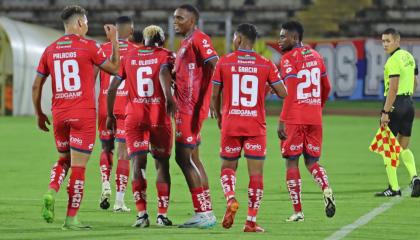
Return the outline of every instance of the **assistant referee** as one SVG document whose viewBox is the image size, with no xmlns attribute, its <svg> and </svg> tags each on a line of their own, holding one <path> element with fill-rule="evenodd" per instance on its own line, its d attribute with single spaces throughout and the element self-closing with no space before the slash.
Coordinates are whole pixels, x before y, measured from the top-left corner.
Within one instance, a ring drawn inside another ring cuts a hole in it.
<svg viewBox="0 0 420 240">
<path fill-rule="evenodd" d="M 382 110 L 380 123 L 382 127 L 388 126 L 399 142 L 403 150 L 400 154 L 399 158 L 403 161 L 409 173 L 411 182 L 412 190 L 411 197 L 420 197 L 420 179 L 417 174 L 413 153 L 408 149 L 414 117 L 414 107 L 412 97 L 418 83 L 416 76 L 418 72 L 413 56 L 407 51 L 400 48 L 400 35 L 398 31 L 393 28 L 387 28 L 382 35 L 382 42 L 385 52 L 390 54 L 384 68 L 384 95 L 386 99 Z M 377 196 L 384 196 L 388 197 L 401 196 L 396 170 L 396 167 L 392 167 L 389 161 L 384 158 L 384 161 L 389 182 L 389 187 L 383 191 L 375 194 Z"/>
</svg>

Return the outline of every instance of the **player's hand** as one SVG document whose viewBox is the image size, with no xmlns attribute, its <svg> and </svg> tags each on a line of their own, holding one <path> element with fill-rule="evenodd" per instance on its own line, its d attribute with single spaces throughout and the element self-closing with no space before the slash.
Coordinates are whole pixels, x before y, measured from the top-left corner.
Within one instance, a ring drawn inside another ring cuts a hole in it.
<svg viewBox="0 0 420 240">
<path fill-rule="evenodd" d="M 113 131 L 111 132 L 115 132 L 116 126 L 116 120 L 115 116 L 107 116 L 106 123 L 106 125 L 107 129 Z"/>
<path fill-rule="evenodd" d="M 167 114 L 168 114 L 173 117 L 174 117 L 177 110 L 176 102 L 175 101 L 173 98 L 169 98 L 166 102 L 166 110 Z"/>
<path fill-rule="evenodd" d="M 48 118 L 44 113 L 41 113 L 37 115 L 37 122 L 39 129 L 43 130 L 41 131 L 49 132 L 49 130 L 47 126 L 46 125 L 46 124 L 51 125 L 51 124 Z"/>
<path fill-rule="evenodd" d="M 380 122 L 380 126 L 384 128 L 387 126 L 390 121 L 389 116 L 389 114 L 382 113 L 381 116 Z"/>
<path fill-rule="evenodd" d="M 280 140 L 286 140 L 287 138 L 285 126 L 284 122 L 280 121 L 278 127 L 278 131 L 277 129 L 278 136 Z"/>
<path fill-rule="evenodd" d="M 118 33 L 116 27 L 114 25 L 110 24 L 105 24 L 104 27 L 105 32 L 107 37 L 110 41 L 114 41 L 113 40 L 117 41 L 118 37 Z"/>
</svg>

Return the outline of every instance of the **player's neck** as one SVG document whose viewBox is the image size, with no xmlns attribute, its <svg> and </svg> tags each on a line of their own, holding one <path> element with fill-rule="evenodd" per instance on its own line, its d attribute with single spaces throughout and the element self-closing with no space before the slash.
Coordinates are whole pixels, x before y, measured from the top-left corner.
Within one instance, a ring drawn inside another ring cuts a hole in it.
<svg viewBox="0 0 420 240">
<path fill-rule="evenodd" d="M 185 33 L 184 36 L 185 39 L 190 37 L 194 31 L 199 27 L 195 26 L 194 27 Z"/>
<path fill-rule="evenodd" d="M 298 44 L 297 42 L 293 48 L 298 48 L 303 47 L 303 43 L 302 42 L 298 42 Z"/>
</svg>

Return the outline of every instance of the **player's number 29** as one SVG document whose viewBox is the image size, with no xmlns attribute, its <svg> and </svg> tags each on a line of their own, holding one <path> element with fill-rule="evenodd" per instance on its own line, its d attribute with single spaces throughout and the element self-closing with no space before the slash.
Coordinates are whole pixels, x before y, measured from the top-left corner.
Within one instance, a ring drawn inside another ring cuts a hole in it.
<svg viewBox="0 0 420 240">
<path fill-rule="evenodd" d="M 61 60 L 55 60 L 54 63 L 54 67 L 56 91 L 59 92 L 63 92 L 63 90 L 70 91 L 78 91 L 81 87 L 81 83 L 79 73 L 79 66 L 77 61 L 73 59 L 69 59 L 62 62 L 62 65 L 60 61 Z M 64 78 L 61 78 L 63 74 Z M 70 80 L 73 79 L 73 81 Z"/>
<path fill-rule="evenodd" d="M 258 88 L 258 77 L 253 75 L 243 75 L 241 78 L 239 74 L 233 74 L 232 77 L 232 106 L 239 106 L 239 105 L 247 107 L 253 107 L 257 104 Z M 245 97 L 240 97 L 240 93 L 250 95 L 249 98 Z"/>
<path fill-rule="evenodd" d="M 300 79 L 304 78 L 306 80 L 305 81 L 298 84 L 297 87 L 297 99 L 300 100 L 306 99 L 312 97 L 320 97 L 321 92 L 320 91 L 320 69 L 318 68 L 314 68 L 310 69 L 304 69 L 299 71 L 296 78 Z M 312 86 L 313 85 L 316 87 L 309 92 L 304 92 L 304 89 L 306 89 Z"/>
</svg>

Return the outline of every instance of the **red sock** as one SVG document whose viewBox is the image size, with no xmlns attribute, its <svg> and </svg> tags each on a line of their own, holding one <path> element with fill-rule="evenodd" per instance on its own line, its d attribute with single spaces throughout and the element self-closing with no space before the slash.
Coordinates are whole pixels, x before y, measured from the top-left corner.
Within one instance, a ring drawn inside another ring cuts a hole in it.
<svg viewBox="0 0 420 240">
<path fill-rule="evenodd" d="M 212 207 L 211 196 L 210 192 L 209 187 L 208 185 L 204 185 L 203 188 L 203 193 L 206 200 L 207 205 L 208 203 L 207 211 L 212 211 Z"/>
<path fill-rule="evenodd" d="M 196 213 L 198 213 L 210 211 L 212 210 L 211 202 L 209 201 L 208 200 L 205 193 L 204 192 L 203 187 L 200 187 L 191 189 L 190 190 L 192 198 L 193 206 Z"/>
<path fill-rule="evenodd" d="M 147 180 L 142 177 L 139 179 L 133 180 L 132 183 L 132 190 L 136 206 L 138 212 L 145 211 L 147 208 L 147 197 L 146 193 L 147 185 Z"/>
<path fill-rule="evenodd" d="M 119 192 L 125 192 L 127 187 L 129 174 L 130 168 L 130 161 L 128 160 L 118 160 L 116 172 L 116 180 L 115 178 L 116 184 L 116 191 Z"/>
<path fill-rule="evenodd" d="M 263 180 L 263 176 L 261 175 L 251 175 L 250 178 L 248 189 L 248 212 L 247 221 L 249 221 L 256 222 L 256 218 L 263 196 L 263 191 L 264 187 Z"/>
<path fill-rule="evenodd" d="M 53 189 L 57 192 L 58 192 L 62 183 L 66 176 L 71 164 L 70 158 L 64 158 L 60 157 L 58 161 L 56 162 L 51 170 L 49 189 Z"/>
<path fill-rule="evenodd" d="M 301 202 L 301 179 L 299 170 L 296 166 L 296 168 L 291 168 L 287 169 L 286 180 L 287 185 L 289 193 L 294 209 L 295 212 L 300 212 L 302 211 Z"/>
<path fill-rule="evenodd" d="M 156 184 L 158 200 L 158 214 L 166 214 L 169 204 L 170 188 L 168 183 L 164 183 L 158 182 Z"/>
<path fill-rule="evenodd" d="M 314 179 L 318 184 L 321 188 L 323 190 L 329 187 L 328 178 L 325 169 L 317 163 L 315 163 L 309 170 Z"/>
<path fill-rule="evenodd" d="M 235 196 L 236 176 L 234 175 L 236 174 L 235 170 L 228 168 L 226 168 L 221 171 L 221 182 L 224 194 L 225 197 L 227 201 Z"/>
<path fill-rule="evenodd" d="M 76 216 L 78 211 L 80 207 L 83 196 L 85 180 L 85 167 L 80 167 L 72 166 L 71 169 L 71 174 L 67 190 L 69 198 L 68 200 L 67 215 L 67 216 L 72 217 Z"/>
<path fill-rule="evenodd" d="M 110 177 L 110 173 L 112 168 L 113 162 L 113 153 L 111 152 L 102 151 L 100 157 L 100 170 L 101 174 L 102 182 L 109 181 Z"/>
</svg>

